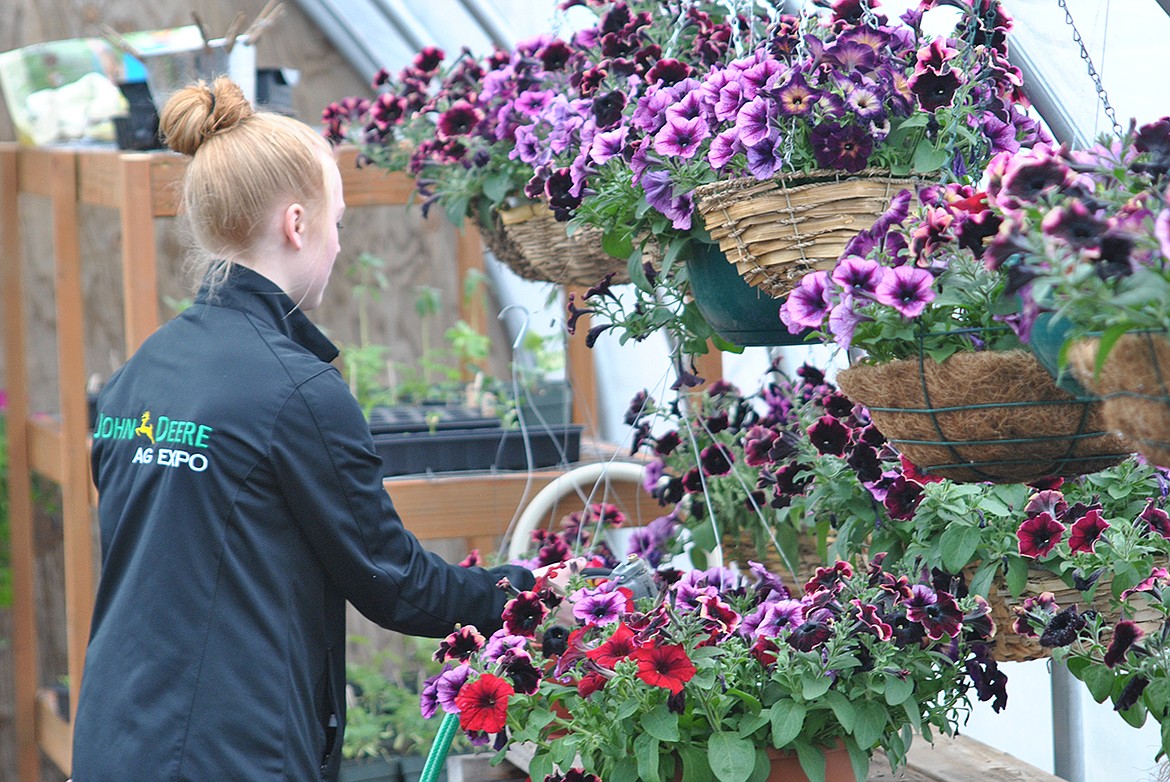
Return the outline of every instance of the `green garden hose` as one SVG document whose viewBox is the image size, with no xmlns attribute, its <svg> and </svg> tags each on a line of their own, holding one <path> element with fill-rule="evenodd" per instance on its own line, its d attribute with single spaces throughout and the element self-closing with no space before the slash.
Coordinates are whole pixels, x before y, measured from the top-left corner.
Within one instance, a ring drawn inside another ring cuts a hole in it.
<svg viewBox="0 0 1170 782">
<path fill-rule="evenodd" d="M 446 760 L 450 748 L 459 726 L 459 715 L 455 713 L 447 713 L 442 720 L 435 739 L 427 756 L 420 778 L 420 782 L 437 782 Z"/>
</svg>

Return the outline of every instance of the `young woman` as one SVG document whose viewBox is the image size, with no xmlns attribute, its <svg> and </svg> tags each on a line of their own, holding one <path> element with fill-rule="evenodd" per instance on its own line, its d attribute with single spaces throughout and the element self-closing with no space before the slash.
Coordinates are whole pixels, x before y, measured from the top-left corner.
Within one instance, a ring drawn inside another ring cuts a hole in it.
<svg viewBox="0 0 1170 782">
<path fill-rule="evenodd" d="M 274 114 L 255 112 L 234 83 L 224 78 L 182 89 L 164 106 L 160 126 L 170 148 L 191 157 L 182 197 L 195 240 L 211 260 L 195 304 L 157 331 L 108 382 L 100 397 L 91 458 L 98 494 L 103 563 L 74 734 L 73 777 L 76 782 L 321 780 L 336 778 L 345 719 L 344 686 L 345 601 L 388 629 L 440 637 L 461 622 L 489 632 L 499 626 L 505 594 L 495 586 L 503 575 L 521 589 L 534 585 L 534 574 L 516 567 L 490 571 L 452 566 L 424 550 L 401 523 L 382 485 L 381 463 L 361 411 L 332 363 L 338 351 L 303 314 L 319 305 L 339 249 L 338 230 L 345 207 L 338 167 L 328 144 L 306 124 Z"/>
</svg>

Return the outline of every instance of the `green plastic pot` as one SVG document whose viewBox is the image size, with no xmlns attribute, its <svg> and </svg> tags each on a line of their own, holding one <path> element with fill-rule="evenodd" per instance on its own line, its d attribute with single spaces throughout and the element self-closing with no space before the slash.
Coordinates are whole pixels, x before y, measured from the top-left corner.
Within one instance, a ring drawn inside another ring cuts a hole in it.
<svg viewBox="0 0 1170 782">
<path fill-rule="evenodd" d="M 699 311 L 715 331 L 726 340 L 739 346 L 787 346 L 807 344 L 808 331 L 792 335 L 779 318 L 779 310 L 784 300 L 774 298 L 747 283 L 717 245 L 695 242 L 693 254 L 686 262 L 693 295 Z"/>
<path fill-rule="evenodd" d="M 1068 334 L 1070 325 L 1067 320 L 1057 319 L 1053 313 L 1045 312 L 1036 317 L 1029 337 L 1028 346 L 1038 361 L 1054 378 L 1058 387 L 1078 397 L 1086 397 L 1091 396 L 1087 391 L 1073 376 L 1067 365 L 1062 372 L 1059 363 L 1059 356 Z"/>
</svg>

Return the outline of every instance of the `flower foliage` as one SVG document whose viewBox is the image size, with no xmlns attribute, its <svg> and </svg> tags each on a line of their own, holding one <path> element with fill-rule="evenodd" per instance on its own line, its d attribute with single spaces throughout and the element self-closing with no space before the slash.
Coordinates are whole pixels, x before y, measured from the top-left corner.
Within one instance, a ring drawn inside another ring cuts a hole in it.
<svg viewBox="0 0 1170 782">
<path fill-rule="evenodd" d="M 1092 610 L 1080 611 L 1075 604 L 1058 611 L 1050 593 L 1024 603 L 1017 624 L 1040 629 L 1041 643 L 1051 647 L 1054 659 L 1065 661 L 1070 672 L 1084 684 L 1097 703 L 1111 703 L 1114 711 L 1129 725 L 1140 728 L 1151 717 L 1161 728 L 1160 757 L 1170 751 L 1170 646 L 1166 643 L 1170 617 L 1170 574 L 1164 566 L 1151 568 L 1139 583 L 1122 593 L 1123 612 L 1119 618 L 1108 619 Z"/>
<path fill-rule="evenodd" d="M 908 514 L 876 529 L 846 524 L 840 535 L 848 541 L 869 533 L 873 548 L 890 552 L 888 566 L 912 571 L 920 567 L 954 575 L 976 565 L 968 588 L 985 596 L 996 578 L 1002 578 L 1013 595 L 1021 595 L 1032 567 L 1050 571 L 1090 596 L 1100 590 L 1115 599 L 1141 581 L 1170 551 L 1170 516 L 1166 512 L 1166 471 L 1131 459 L 1115 467 L 1060 483 L 1055 489 L 1014 484 L 961 484 L 942 479 L 923 484 L 902 475 L 891 480 L 915 484 L 913 507 Z"/>
<path fill-rule="evenodd" d="M 1014 306 L 1006 274 L 989 269 L 984 262 L 984 241 L 998 229 L 1001 219 L 988 209 L 986 195 L 965 184 L 923 187 L 917 194 L 918 206 L 911 210 L 912 194 L 906 189 L 895 196 L 887 212 L 849 244 L 834 270 L 808 273 L 781 306 L 780 316 L 793 334 L 809 327 L 841 347 L 863 349 L 875 363 L 925 354 L 939 362 L 957 351 L 1018 348 L 1021 342 L 1010 328 Z"/>
<path fill-rule="evenodd" d="M 883 439 L 860 409 L 842 395 L 817 368 L 804 364 L 791 379 L 775 367 L 767 373 L 760 389 L 748 396 L 726 380 L 715 383 L 701 393 L 684 394 L 671 405 L 662 406 L 644 392 L 635 396 L 625 418 L 634 428 L 634 448 L 651 458 L 646 468 L 646 489 L 663 505 L 674 505 L 670 518 L 687 529 L 695 548 L 692 558 L 729 541 L 742 542 L 760 558 L 779 556 L 787 571 L 800 572 L 801 549 L 815 542 L 821 563 L 826 559 L 831 532 L 844 518 L 864 518 L 875 524 L 885 518 L 885 510 L 866 485 L 880 479 L 889 458 Z"/>
<path fill-rule="evenodd" d="M 1103 349 L 1129 330 L 1170 328 L 1170 210 L 1166 197 L 1170 164 L 1170 117 L 1136 128 L 1133 124 L 1120 140 L 1102 141 L 1086 151 L 1040 144 L 1029 150 L 997 156 L 990 165 L 989 204 L 1003 221 L 988 248 L 986 260 L 991 267 L 1003 269 L 1024 297 L 1020 333 L 1026 340 L 1036 313 L 1051 310 L 1068 323 L 1070 340 L 1092 333 L 1101 333 Z"/>
<path fill-rule="evenodd" d="M 895 21 L 858 4 L 837 4 L 821 16 L 781 16 L 750 53 L 718 64 L 689 83 L 656 85 L 640 97 L 630 137 L 638 138 L 630 163 L 652 206 L 672 219 L 675 228 L 689 228 L 693 187 L 720 178 L 750 176 L 763 180 L 778 175 L 830 171 L 852 174 L 874 166 L 897 174 L 942 172 L 942 177 L 960 181 L 977 180 L 988 159 L 999 151 L 1014 151 L 1043 137 L 1036 123 L 1026 115 L 1019 71 L 1008 63 L 1006 37 L 1012 22 L 995 0 L 924 0 Z M 950 36 L 931 38 L 922 31 L 923 16 L 940 4 L 959 9 L 959 22 Z"/>
<path fill-rule="evenodd" d="M 929 739 L 937 732 L 952 734 L 968 704 L 968 691 L 993 664 L 985 658 L 991 625 L 985 601 L 953 595 L 885 572 L 878 561 L 858 574 L 844 561 L 818 570 L 800 595 L 791 594 L 776 577 L 755 564 L 748 578 L 724 569 L 659 572 L 654 595 L 636 598 L 610 581 L 576 582 L 565 605 L 547 590 L 516 594 L 512 602 L 543 603 L 550 616 L 537 632 L 499 631 L 468 656 L 453 661 L 423 695 L 424 710 L 459 713 L 461 724 L 480 741 L 500 748 L 529 741 L 537 748 L 529 769 L 533 779 L 562 779 L 555 769 L 605 780 L 696 778 L 745 782 L 767 762 L 767 748 L 794 750 L 811 779 L 824 778 L 820 748 L 843 742 L 861 779 L 865 779 L 870 754 L 884 749 L 897 766 L 904 761 L 914 730 Z"/>
</svg>

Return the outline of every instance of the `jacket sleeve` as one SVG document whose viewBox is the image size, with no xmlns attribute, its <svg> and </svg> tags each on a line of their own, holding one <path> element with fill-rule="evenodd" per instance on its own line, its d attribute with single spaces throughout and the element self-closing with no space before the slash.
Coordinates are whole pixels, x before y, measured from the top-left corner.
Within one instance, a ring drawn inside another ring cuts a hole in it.
<svg viewBox="0 0 1170 782">
<path fill-rule="evenodd" d="M 331 369 L 303 383 L 286 403 L 276 423 L 271 452 L 277 480 L 294 516 L 327 572 L 348 599 L 364 616 L 389 629 L 420 636 L 441 637 L 458 624 L 473 624 L 486 635 L 499 627 L 507 595 L 495 585 L 505 575 L 520 589 L 532 588 L 534 577 L 526 568 L 506 567 L 489 570 L 452 565 L 422 547 L 419 541 L 405 528 L 383 486 L 382 465 L 362 412 L 336 371 Z M 452 513 L 474 514 L 475 508 L 450 508 Z"/>
</svg>

